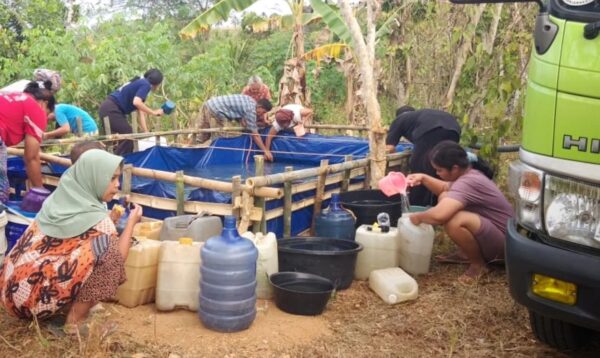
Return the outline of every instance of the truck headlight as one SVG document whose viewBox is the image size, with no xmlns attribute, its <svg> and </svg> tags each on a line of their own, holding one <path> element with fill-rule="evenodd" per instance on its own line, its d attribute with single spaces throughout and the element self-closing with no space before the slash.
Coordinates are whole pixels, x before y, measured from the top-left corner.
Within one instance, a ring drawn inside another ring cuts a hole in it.
<svg viewBox="0 0 600 358">
<path fill-rule="evenodd" d="M 554 238 L 600 249 L 600 186 L 583 183 L 548 175 L 546 179 L 544 196 L 545 226 L 549 235 Z"/>
<path fill-rule="evenodd" d="M 509 170 L 509 189 L 515 198 L 516 206 L 516 218 L 519 223 L 530 228 L 538 230 L 542 228 L 541 216 L 543 172 L 518 161 L 511 163 Z"/>
</svg>

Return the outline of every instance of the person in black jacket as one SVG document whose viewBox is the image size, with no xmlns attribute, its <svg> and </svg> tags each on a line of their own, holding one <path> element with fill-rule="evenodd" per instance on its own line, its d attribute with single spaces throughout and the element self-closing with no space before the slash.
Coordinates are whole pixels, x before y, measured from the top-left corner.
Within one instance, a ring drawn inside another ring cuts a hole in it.
<svg viewBox="0 0 600 358">
<path fill-rule="evenodd" d="M 386 150 L 393 153 L 401 137 L 406 138 L 414 145 L 409 164 L 410 172 L 415 173 L 425 173 L 437 178 L 436 173 L 430 162 L 430 152 L 433 147 L 444 140 L 450 140 L 458 143 L 461 135 L 461 129 L 456 118 L 448 112 L 432 109 L 415 110 L 412 106 L 402 106 L 396 110 L 396 118 L 390 126 L 386 140 Z M 409 194 L 410 205 L 431 206 L 436 205 L 438 199 L 428 190 L 423 186 L 412 188 Z"/>
</svg>

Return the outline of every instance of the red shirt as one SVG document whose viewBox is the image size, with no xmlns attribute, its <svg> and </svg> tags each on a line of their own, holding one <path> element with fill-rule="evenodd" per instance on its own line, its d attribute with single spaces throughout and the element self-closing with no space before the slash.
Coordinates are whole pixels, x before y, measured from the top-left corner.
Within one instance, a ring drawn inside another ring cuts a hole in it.
<svg viewBox="0 0 600 358">
<path fill-rule="evenodd" d="M 6 146 L 12 146 L 17 144 L 24 140 L 25 135 L 30 135 L 36 138 L 40 143 L 42 140 L 42 135 L 47 125 L 47 116 L 45 112 L 29 94 L 21 93 L 0 93 L 0 136 Z"/>
<path fill-rule="evenodd" d="M 260 99 L 264 99 L 271 100 L 271 95 L 270 90 L 268 86 L 264 84 L 260 84 L 262 85 L 257 85 L 247 86 L 242 90 L 242 94 L 252 97 L 255 101 L 259 101 Z"/>
</svg>

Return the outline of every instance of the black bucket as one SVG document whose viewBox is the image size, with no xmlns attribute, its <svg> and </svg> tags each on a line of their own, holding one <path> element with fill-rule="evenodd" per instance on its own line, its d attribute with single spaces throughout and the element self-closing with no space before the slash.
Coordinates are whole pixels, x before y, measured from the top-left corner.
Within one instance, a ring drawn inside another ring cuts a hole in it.
<svg viewBox="0 0 600 358">
<path fill-rule="evenodd" d="M 303 272 L 322 276 L 332 281 L 336 289 L 344 289 L 349 287 L 352 282 L 358 252 L 362 250 L 362 245 L 353 241 L 329 238 L 317 237 L 295 237 L 287 240 L 278 240 L 278 258 L 280 271 Z"/>
<path fill-rule="evenodd" d="M 353 212 L 356 217 L 356 228 L 364 224 L 371 225 L 377 221 L 377 215 L 382 212 L 388 213 L 391 223 L 396 223 L 402 214 L 402 200 L 400 195 L 394 195 L 389 197 L 379 190 L 359 190 L 342 193 L 340 195 L 340 202 L 343 207 Z"/>
<path fill-rule="evenodd" d="M 334 288 L 333 284 L 329 279 L 316 275 L 299 272 L 279 272 L 270 275 L 269 279 L 273 287 L 274 299 L 276 306 L 283 311 L 288 313 L 302 315 L 318 315 L 323 312 Z"/>
</svg>

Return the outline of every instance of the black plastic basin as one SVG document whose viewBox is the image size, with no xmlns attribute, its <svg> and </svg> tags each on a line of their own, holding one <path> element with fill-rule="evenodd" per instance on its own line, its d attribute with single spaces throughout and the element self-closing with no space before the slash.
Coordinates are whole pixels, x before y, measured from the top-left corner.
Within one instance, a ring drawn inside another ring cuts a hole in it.
<svg viewBox="0 0 600 358">
<path fill-rule="evenodd" d="M 355 226 L 357 228 L 361 225 L 366 224 L 371 225 L 377 221 L 377 215 L 382 212 L 388 213 L 391 223 L 396 223 L 402 214 L 402 203 L 400 194 L 388 197 L 379 190 L 361 190 L 340 193 L 340 201 L 344 208 L 348 209 L 353 212 L 357 219 Z"/>
<path fill-rule="evenodd" d="M 313 274 L 297 272 L 280 272 L 270 275 L 269 279 L 273 287 L 275 305 L 283 311 L 293 314 L 304 315 L 317 315 L 323 312 L 334 288 L 333 284 L 329 279 Z"/>
<path fill-rule="evenodd" d="M 285 240 L 278 240 L 278 251 L 279 271 L 285 271 L 311 273 L 317 275 L 322 276 L 332 281 L 336 289 L 344 289 L 349 287 L 352 282 L 358 252 L 362 250 L 362 245 L 353 241 L 329 238 L 317 237 L 295 237 Z"/>
</svg>

